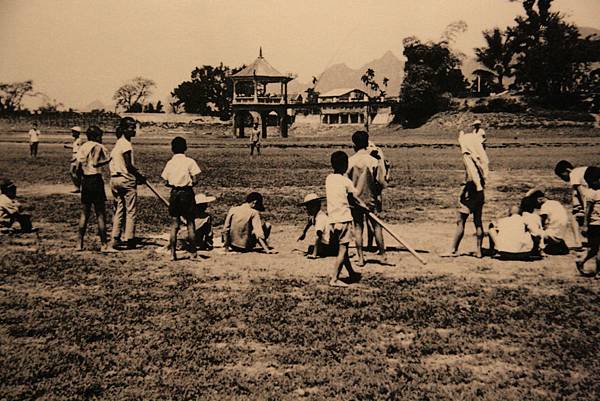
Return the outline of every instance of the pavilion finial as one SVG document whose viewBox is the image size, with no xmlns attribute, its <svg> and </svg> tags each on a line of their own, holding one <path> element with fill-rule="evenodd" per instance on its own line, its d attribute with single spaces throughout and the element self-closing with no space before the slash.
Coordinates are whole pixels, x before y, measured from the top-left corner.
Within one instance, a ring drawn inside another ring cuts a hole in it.
<svg viewBox="0 0 600 401">
<path fill-rule="evenodd" d="M 260 46 L 259 49 L 259 58 L 263 58 L 262 51 L 262 46 Z"/>
</svg>

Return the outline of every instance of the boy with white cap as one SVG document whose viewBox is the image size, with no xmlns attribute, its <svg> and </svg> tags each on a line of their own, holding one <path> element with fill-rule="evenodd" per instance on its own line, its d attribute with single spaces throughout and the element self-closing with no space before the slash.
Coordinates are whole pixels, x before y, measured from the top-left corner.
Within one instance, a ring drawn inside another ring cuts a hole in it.
<svg viewBox="0 0 600 401">
<path fill-rule="evenodd" d="M 472 133 L 478 135 L 481 139 L 481 143 L 485 146 L 486 139 L 486 135 L 485 131 L 481 127 L 482 123 L 481 120 L 477 119 L 472 123 L 473 129 Z"/>
<path fill-rule="evenodd" d="M 196 210 L 195 218 L 194 222 L 195 226 L 195 230 L 196 247 L 201 250 L 209 250 L 213 249 L 213 231 L 212 216 L 207 211 L 208 205 L 217 199 L 213 196 L 208 196 L 202 193 L 195 196 Z"/>
<path fill-rule="evenodd" d="M 81 130 L 80 126 L 75 126 L 71 128 L 71 133 L 73 140 L 72 144 L 65 144 L 63 148 L 72 149 L 72 156 L 70 162 L 70 170 L 69 170 L 72 181 L 75 188 L 73 193 L 79 193 L 81 183 L 78 176 L 77 171 L 77 154 L 79 149 L 83 142 L 82 138 L 80 138 Z"/>
<path fill-rule="evenodd" d="M 304 240 L 309 229 L 313 226 L 315 227 L 315 237 L 314 244 L 309 247 L 307 258 L 314 259 L 318 257 L 329 256 L 337 256 L 338 248 L 331 240 L 331 227 L 328 216 L 322 209 L 322 201 L 325 197 L 320 197 L 314 193 L 310 193 L 305 196 L 303 201 L 299 206 L 304 206 L 308 216 L 308 220 L 301 235 L 299 236 L 298 241 Z"/>
</svg>

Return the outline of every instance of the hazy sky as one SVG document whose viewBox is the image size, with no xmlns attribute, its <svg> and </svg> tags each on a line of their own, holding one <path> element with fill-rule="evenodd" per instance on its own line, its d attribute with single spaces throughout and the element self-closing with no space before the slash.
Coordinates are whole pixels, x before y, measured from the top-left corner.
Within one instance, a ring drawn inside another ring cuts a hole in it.
<svg viewBox="0 0 600 401">
<path fill-rule="evenodd" d="M 332 64 L 343 62 L 354 68 L 382 55 L 387 49 L 402 58 L 402 38 L 413 35 L 423 39 L 438 39 L 445 26 L 454 21 L 464 20 L 470 29 L 457 39 L 455 47 L 472 55 L 472 48 L 482 44 L 481 31 L 495 26 L 506 27 L 522 9 L 522 5 L 504 0 L 244 0 L 233 1 L 199 0 L 194 1 L 124 0 L 0 0 L 0 82 L 34 79 L 34 87 L 68 106 L 81 107 L 97 99 L 108 105 L 115 90 L 128 79 L 141 75 L 155 80 L 157 84 L 154 99 L 166 99 L 170 91 L 180 82 L 187 79 L 194 66 L 223 63 L 234 66 L 253 61 L 262 45 L 266 59 L 279 71 L 296 73 L 301 81 L 306 81 Z M 581 26 L 600 27 L 600 0 L 555 0 L 553 7 L 567 15 L 569 20 Z"/>
</svg>

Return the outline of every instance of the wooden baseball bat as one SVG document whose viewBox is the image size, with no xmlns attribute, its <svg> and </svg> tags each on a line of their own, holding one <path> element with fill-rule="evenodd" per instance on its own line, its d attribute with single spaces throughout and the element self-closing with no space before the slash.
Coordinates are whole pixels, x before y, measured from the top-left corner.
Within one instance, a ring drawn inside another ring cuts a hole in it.
<svg viewBox="0 0 600 401">
<path fill-rule="evenodd" d="M 424 265 L 428 264 L 423 258 L 419 256 L 417 252 L 400 237 L 395 233 L 377 216 L 373 213 L 369 211 L 368 215 L 376 222 L 386 231 L 397 241 L 403 246 L 416 258 Z"/>
</svg>

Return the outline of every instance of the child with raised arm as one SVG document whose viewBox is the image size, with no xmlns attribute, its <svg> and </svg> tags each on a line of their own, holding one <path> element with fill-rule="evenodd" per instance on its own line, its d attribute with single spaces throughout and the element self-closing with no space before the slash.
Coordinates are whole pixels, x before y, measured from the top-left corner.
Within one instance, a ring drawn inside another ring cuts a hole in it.
<svg viewBox="0 0 600 401">
<path fill-rule="evenodd" d="M 83 250 L 84 239 L 89 218 L 93 206 L 97 217 L 98 225 L 98 231 L 101 242 L 101 252 L 114 252 L 113 248 L 109 246 L 107 239 L 106 228 L 106 216 L 105 207 L 106 197 L 103 178 L 102 179 L 101 168 L 109 163 L 111 159 L 107 150 L 102 144 L 103 131 L 98 126 L 92 126 L 87 129 L 86 133 L 88 141 L 79 148 L 77 155 L 77 170 L 81 185 L 81 194 L 82 210 L 79 225 L 79 242 L 77 248 L 79 251 Z"/>
<path fill-rule="evenodd" d="M 349 285 L 339 279 L 342 267 L 346 268 L 351 279 L 355 278 L 358 274 L 353 270 L 348 253 L 349 244 L 352 239 L 352 232 L 353 218 L 350 206 L 351 202 L 355 205 L 364 209 L 368 209 L 366 204 L 357 197 L 357 191 L 352 182 L 346 175 L 348 167 L 348 155 L 342 151 L 336 151 L 331 156 L 331 164 L 333 169 L 333 173 L 328 175 L 325 182 L 327 203 L 327 209 L 330 223 L 332 226 L 332 240 L 339 244 L 339 249 L 331 274 L 329 285 L 337 287 L 345 287 Z"/>
<path fill-rule="evenodd" d="M 184 218 L 186 222 L 191 254 L 194 259 L 197 255 L 196 251 L 195 230 L 195 224 L 194 220 L 196 212 L 196 204 L 193 188 L 198 182 L 198 176 L 201 171 L 196 162 L 184 154 L 187 149 L 187 144 L 185 139 L 181 137 L 176 137 L 172 140 L 171 145 L 173 156 L 167 163 L 161 175 L 167 187 L 171 188 L 169 207 L 169 212 L 172 220 L 169 246 L 171 250 L 171 256 L 173 261 L 177 261 L 176 247 L 177 249 L 177 236 L 180 226 L 180 219 Z"/>
</svg>

